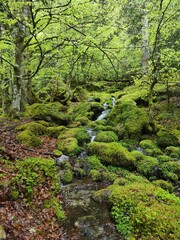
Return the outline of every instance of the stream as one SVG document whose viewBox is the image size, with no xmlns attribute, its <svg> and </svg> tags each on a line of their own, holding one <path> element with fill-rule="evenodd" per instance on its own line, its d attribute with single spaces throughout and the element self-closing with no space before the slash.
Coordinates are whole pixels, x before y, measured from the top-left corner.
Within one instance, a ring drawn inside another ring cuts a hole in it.
<svg viewBox="0 0 180 240">
<path fill-rule="evenodd" d="M 64 235 L 63 240 L 119 240 L 121 239 L 119 235 L 116 230 L 115 225 L 111 217 L 110 210 L 110 206 L 106 202 L 100 203 L 95 202 L 92 198 L 92 194 L 96 191 L 103 188 L 108 186 L 104 183 L 97 183 L 93 181 L 87 177 L 83 177 L 82 179 L 74 179 L 72 183 L 63 186 L 61 192 L 63 199 L 63 209 L 67 218 L 63 226 L 64 231 Z M 107 109 L 107 105 L 105 102 L 103 106 L 104 109 L 101 114 L 96 120 L 101 120 L 105 118 L 110 111 L 110 109 Z M 87 128 L 87 131 L 90 136 L 90 142 L 94 141 L 97 133 L 93 128 Z M 83 159 L 87 156 L 85 149 L 78 158 Z M 112 98 L 112 108 L 115 103 L 115 98 Z"/>
</svg>

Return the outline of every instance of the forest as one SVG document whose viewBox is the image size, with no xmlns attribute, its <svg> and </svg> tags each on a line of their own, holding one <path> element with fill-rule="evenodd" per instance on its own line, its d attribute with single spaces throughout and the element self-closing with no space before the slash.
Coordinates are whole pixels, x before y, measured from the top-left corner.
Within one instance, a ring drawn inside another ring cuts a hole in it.
<svg viewBox="0 0 180 240">
<path fill-rule="evenodd" d="M 0 0 L 0 240 L 151 240 L 178 240 L 180 235 L 180 112 L 180 9 L 178 0 L 43 0 Z"/>
</svg>

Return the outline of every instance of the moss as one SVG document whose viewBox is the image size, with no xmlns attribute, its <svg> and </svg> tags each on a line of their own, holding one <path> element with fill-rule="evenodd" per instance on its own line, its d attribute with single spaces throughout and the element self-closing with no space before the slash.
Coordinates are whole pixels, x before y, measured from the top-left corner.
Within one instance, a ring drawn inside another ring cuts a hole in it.
<svg viewBox="0 0 180 240">
<path fill-rule="evenodd" d="M 25 159 L 22 161 L 16 161 L 15 168 L 15 173 L 16 171 L 15 177 L 12 178 L 11 189 L 12 193 L 14 190 L 19 191 L 19 195 L 26 197 L 32 199 L 32 198 L 36 198 L 37 194 L 39 193 L 38 186 L 43 186 L 41 185 L 46 184 L 50 187 L 46 189 L 50 190 L 52 195 L 57 194 L 59 190 L 60 186 L 57 174 L 57 170 L 53 159 L 33 158 L 27 158 L 29 159 Z"/>
<path fill-rule="evenodd" d="M 17 127 L 16 128 L 17 131 L 20 131 L 27 130 L 31 132 L 37 136 L 37 135 L 41 135 L 44 134 L 46 129 L 45 126 L 44 127 L 41 123 L 33 122 L 28 122 L 30 123 L 23 124 Z"/>
<path fill-rule="evenodd" d="M 165 151 L 170 157 L 175 158 L 180 158 L 180 147 L 169 146 L 171 147 L 167 147 L 165 150 Z"/>
<path fill-rule="evenodd" d="M 58 157 L 62 155 L 62 152 L 57 149 L 56 148 L 53 152 L 54 155 Z"/>
<path fill-rule="evenodd" d="M 158 160 L 156 158 L 148 156 L 145 156 L 144 158 L 136 163 L 137 171 L 141 174 L 145 175 L 146 177 L 150 177 L 155 175 L 156 169 L 156 168 L 158 165 Z"/>
<path fill-rule="evenodd" d="M 103 170 L 106 170 L 106 167 L 104 166 L 96 155 L 92 155 L 94 156 L 89 156 L 85 159 L 85 163 L 84 164 L 86 165 L 87 169 Z"/>
<path fill-rule="evenodd" d="M 91 170 L 88 176 L 92 178 L 93 181 L 101 181 L 102 179 L 102 175 L 98 170 L 92 169 L 94 170 Z"/>
<path fill-rule="evenodd" d="M 149 184 L 141 182 L 141 183 L 133 182 L 135 183 L 128 184 L 124 186 L 120 186 L 116 184 L 112 185 L 105 189 L 97 192 L 96 197 L 99 194 L 108 193 L 108 198 L 113 205 L 112 210 L 112 215 L 116 222 L 116 226 L 118 230 L 124 237 L 124 239 L 137 239 L 139 235 L 141 235 L 141 239 L 145 240 L 152 239 L 178 239 L 179 233 L 179 218 L 180 210 L 179 206 L 180 202 L 179 198 L 169 193 L 164 190 L 149 183 Z M 102 201 L 102 198 L 98 198 Z"/>
<path fill-rule="evenodd" d="M 31 114 L 34 119 L 43 120 L 49 122 L 54 122 L 60 125 L 67 125 L 71 120 L 71 118 L 69 114 L 67 114 L 66 110 L 67 110 L 65 106 L 58 102 L 55 102 L 51 103 L 43 104 L 39 103 L 33 104 L 31 107 Z"/>
<path fill-rule="evenodd" d="M 78 102 L 82 102 L 86 100 L 87 100 L 87 93 L 86 92 L 82 87 L 78 86 L 78 88 L 77 86 L 73 92 L 72 97 L 72 101 Z"/>
<path fill-rule="evenodd" d="M 120 177 L 118 179 L 117 177 L 113 184 L 116 185 L 124 186 L 125 185 L 129 183 L 129 182 L 126 178 Z"/>
<path fill-rule="evenodd" d="M 166 129 L 161 129 L 157 134 L 157 142 L 158 146 L 165 148 L 165 147 L 172 146 L 179 146 L 180 142 L 179 133 L 180 131 L 176 130 L 177 131 L 173 131 Z"/>
<path fill-rule="evenodd" d="M 95 142 L 91 142 L 88 146 L 88 150 L 91 155 L 97 155 L 100 160 L 103 164 L 113 165 L 114 166 L 133 167 L 135 159 L 131 153 L 125 148 L 120 144 L 118 143 L 112 142 L 114 143 L 105 143 Z"/>
<path fill-rule="evenodd" d="M 49 200 L 46 200 L 44 203 L 44 207 L 47 208 L 52 208 L 54 211 L 58 220 L 60 220 L 60 221 L 65 219 L 65 214 L 63 210 L 62 211 L 62 206 L 57 198 L 54 197 Z"/>
<path fill-rule="evenodd" d="M 70 138 L 66 138 L 64 139 L 60 138 L 60 139 L 58 138 L 57 142 L 57 146 L 58 150 L 62 151 L 63 153 L 63 154 L 71 156 L 77 156 L 79 153 L 80 155 L 81 149 L 78 145 L 78 143 L 77 139 L 76 139 L 72 137 L 68 137 Z"/>
<path fill-rule="evenodd" d="M 64 183 L 66 183 L 67 184 L 72 182 L 73 178 L 73 172 L 69 169 L 67 169 L 64 173 L 64 174 L 61 179 L 63 182 Z"/>
<path fill-rule="evenodd" d="M 162 178 L 172 181 L 178 181 L 179 177 L 177 176 L 180 176 L 180 161 L 169 161 L 167 162 L 163 162 L 159 167 L 160 174 Z"/>
<path fill-rule="evenodd" d="M 161 155 L 157 156 L 157 158 L 160 163 L 165 162 L 172 161 L 172 158 L 166 155 Z"/>
<path fill-rule="evenodd" d="M 120 130 L 121 128 L 121 133 L 119 137 L 123 137 L 127 139 L 139 140 L 142 134 L 143 133 L 148 131 L 149 121 L 148 115 L 146 111 L 142 108 L 138 108 L 135 102 L 131 100 L 119 100 L 114 107 L 110 113 L 108 119 L 108 124 L 115 126 L 118 126 Z"/>
<path fill-rule="evenodd" d="M 137 150 L 133 150 L 132 152 L 131 150 L 131 154 L 135 157 L 136 161 L 142 160 L 144 158 L 144 154 L 141 152 Z"/>
<path fill-rule="evenodd" d="M 29 147 L 36 147 L 40 145 L 42 144 L 40 143 L 42 143 L 40 138 L 34 134 L 29 130 L 25 130 L 23 131 L 18 134 L 17 133 L 16 140 L 25 145 Z"/>
<path fill-rule="evenodd" d="M 152 182 L 153 184 L 162 188 L 170 192 L 171 193 L 172 193 L 174 188 L 172 184 L 172 183 L 169 182 L 161 179 L 159 180 L 157 180 Z"/>
<path fill-rule="evenodd" d="M 58 140 L 62 140 L 62 141 L 66 139 L 67 138 L 71 138 L 71 137 L 76 139 L 77 140 L 79 145 L 82 146 L 90 140 L 90 136 L 89 135 L 84 127 L 80 127 L 78 128 L 67 128 L 62 131 L 58 137 Z"/>
<path fill-rule="evenodd" d="M 57 138 L 62 131 L 66 129 L 65 126 L 58 126 L 56 127 L 47 127 L 46 130 L 46 135 L 52 137 Z"/>
<path fill-rule="evenodd" d="M 151 140 L 145 139 L 147 140 L 142 140 L 139 144 L 141 148 L 144 148 L 142 149 L 146 152 L 145 153 L 151 156 L 154 156 L 155 157 L 163 153 L 162 152 L 158 147 L 157 147 L 155 143 Z"/>
<path fill-rule="evenodd" d="M 112 131 L 101 131 L 99 132 L 98 132 L 96 136 L 95 141 L 100 142 L 117 142 L 118 140 L 118 136 Z"/>
</svg>

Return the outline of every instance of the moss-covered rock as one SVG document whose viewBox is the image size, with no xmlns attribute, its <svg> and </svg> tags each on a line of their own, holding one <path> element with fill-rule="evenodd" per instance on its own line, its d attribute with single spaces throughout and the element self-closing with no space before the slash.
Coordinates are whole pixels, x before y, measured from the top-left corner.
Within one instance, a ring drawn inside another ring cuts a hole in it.
<svg viewBox="0 0 180 240">
<path fill-rule="evenodd" d="M 36 147 L 40 145 L 41 145 L 42 141 L 41 143 L 41 139 L 32 132 L 29 130 L 25 130 L 17 134 L 16 139 L 16 140 L 25 145 L 29 147 Z"/>
<path fill-rule="evenodd" d="M 78 146 L 78 142 L 76 138 L 70 137 L 69 138 L 61 139 L 63 138 L 58 138 L 57 142 L 57 146 L 58 150 L 62 151 L 64 155 L 65 154 L 71 156 L 76 156 L 80 154 L 81 150 L 82 149 Z"/>
<path fill-rule="evenodd" d="M 39 103 L 33 104 L 31 107 L 31 114 L 34 119 L 43 120 L 49 122 L 54 122 L 60 125 L 67 125 L 71 120 L 71 118 L 69 114 L 67 114 L 66 110 L 67 110 L 65 106 L 62 104 L 58 102 L 54 102 L 52 103 L 43 104 Z"/>
<path fill-rule="evenodd" d="M 155 175 L 156 171 L 157 171 L 158 161 L 156 158 L 148 156 L 143 156 L 145 157 L 141 160 L 136 162 L 137 171 L 141 174 L 147 176 L 145 177 L 150 177 Z"/>
<path fill-rule="evenodd" d="M 145 153 L 151 156 L 154 156 L 155 157 L 162 154 L 162 152 L 156 145 L 152 140 L 146 139 L 147 140 L 142 140 L 139 144 L 142 149 L 143 149 Z"/>
<path fill-rule="evenodd" d="M 170 157 L 179 159 L 180 157 L 180 147 L 179 147 L 170 146 L 166 148 L 165 151 Z"/>
<path fill-rule="evenodd" d="M 115 220 L 118 231 L 123 235 L 125 239 L 137 239 L 141 234 L 141 239 L 145 240 L 154 239 L 178 239 L 179 237 L 180 231 L 178 226 L 180 210 L 179 206 L 180 202 L 179 198 L 175 196 L 170 194 L 164 190 L 149 183 L 144 184 L 143 182 L 139 183 L 135 182 L 124 186 L 114 185 L 109 186 L 106 190 L 101 190 L 101 192 L 106 192 L 110 193 L 108 197 L 113 206 L 112 209 L 112 214 Z"/>
<path fill-rule="evenodd" d="M 70 169 L 66 169 L 68 170 L 65 170 L 62 177 L 61 176 L 61 180 L 63 181 L 63 183 L 67 184 L 72 182 L 73 178 L 73 173 Z"/>
<path fill-rule="evenodd" d="M 165 148 L 165 147 L 172 146 L 179 146 L 180 144 L 180 131 L 176 130 L 161 129 L 157 134 L 157 142 L 158 146 Z"/>
<path fill-rule="evenodd" d="M 23 124 L 17 127 L 16 128 L 17 131 L 20 131 L 27 130 L 31 132 L 36 135 L 41 135 L 45 133 L 46 129 L 46 127 L 40 123 L 34 122 L 28 122 L 30 123 Z"/>
<path fill-rule="evenodd" d="M 97 170 L 94 169 L 90 171 L 89 176 L 90 177 L 91 177 L 93 181 L 101 181 L 102 180 L 102 176 L 101 172 L 100 172 Z"/>
<path fill-rule="evenodd" d="M 85 128 L 84 127 L 80 127 L 78 128 L 67 128 L 62 131 L 61 132 L 58 137 L 58 140 L 62 140 L 62 141 L 67 138 L 71 138 L 72 137 L 77 139 L 79 145 L 82 146 L 89 141 L 90 141 L 90 137 Z"/>
<path fill-rule="evenodd" d="M 130 168 L 134 166 L 135 159 L 131 153 L 125 148 L 120 144 L 115 142 L 109 143 L 91 142 L 88 146 L 88 150 L 90 155 L 97 155 L 100 160 L 103 164 L 111 165 L 115 166 L 130 167 Z"/>
<path fill-rule="evenodd" d="M 171 161 L 174 160 L 170 157 L 166 155 L 160 155 L 158 156 L 157 157 L 157 158 L 160 163 L 165 162 Z"/>
<path fill-rule="evenodd" d="M 78 87 L 77 86 L 73 92 L 72 97 L 72 101 L 78 102 L 82 102 L 86 100 L 87 100 L 87 95 L 86 90 L 79 86 Z"/>
<path fill-rule="evenodd" d="M 169 162 L 165 162 L 160 165 L 159 168 L 160 173 L 159 173 L 162 178 L 175 182 L 177 182 L 179 178 L 180 174 L 180 161 L 167 161 Z"/>
<path fill-rule="evenodd" d="M 111 124 L 118 127 L 120 131 L 120 137 L 127 139 L 139 140 L 140 139 L 142 134 L 148 131 L 149 125 L 149 120 L 147 112 L 142 108 L 137 107 L 136 103 L 134 101 L 130 100 L 119 100 L 114 107 L 110 113 L 108 119 L 108 124 Z"/>
<path fill-rule="evenodd" d="M 46 130 L 46 135 L 50 136 L 51 137 L 57 138 L 64 129 L 65 131 L 66 127 L 64 126 L 55 126 L 53 127 L 47 127 Z"/>
<path fill-rule="evenodd" d="M 160 180 L 156 180 L 152 182 L 153 184 L 162 188 L 170 192 L 171 193 L 172 193 L 174 188 L 172 184 L 172 183 L 169 182 L 161 179 Z"/>
<path fill-rule="evenodd" d="M 112 131 L 101 131 L 99 132 L 98 132 L 95 138 L 95 141 L 100 142 L 117 142 L 118 140 L 118 136 Z"/>
<path fill-rule="evenodd" d="M 144 158 L 144 154 L 140 151 L 136 150 L 132 150 L 134 151 L 131 151 L 131 154 L 135 157 L 136 161 L 143 160 Z"/>
</svg>

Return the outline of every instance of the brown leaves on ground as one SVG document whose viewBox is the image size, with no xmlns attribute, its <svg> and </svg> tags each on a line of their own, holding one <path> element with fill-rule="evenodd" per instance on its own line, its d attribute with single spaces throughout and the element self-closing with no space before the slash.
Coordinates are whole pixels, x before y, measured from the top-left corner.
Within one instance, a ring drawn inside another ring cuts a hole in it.
<svg viewBox="0 0 180 240">
<path fill-rule="evenodd" d="M 56 139 L 46 136 L 42 136 L 42 143 L 40 147 L 34 148 L 29 148 L 21 144 L 16 141 L 16 133 L 14 129 L 18 125 L 23 123 L 11 123 L 5 127 L 1 123 L 0 126 L 0 181 L 4 185 L 0 184 L 0 225 L 3 225 L 7 235 L 7 240 L 48 240 L 65 239 L 63 235 L 62 228 L 60 224 L 57 221 L 54 210 L 51 208 L 44 208 L 44 200 L 49 199 L 51 194 L 46 186 L 41 186 L 38 193 L 35 197 L 30 204 L 21 196 L 17 200 L 13 200 L 10 195 L 10 186 L 11 178 L 16 175 L 13 171 L 14 160 L 18 159 L 22 159 L 30 157 L 40 157 L 48 158 L 53 156 L 53 151 L 56 147 Z M 8 159 L 9 164 L 6 164 L 3 159 Z M 58 199 L 61 199 L 61 196 L 57 196 Z"/>
</svg>

